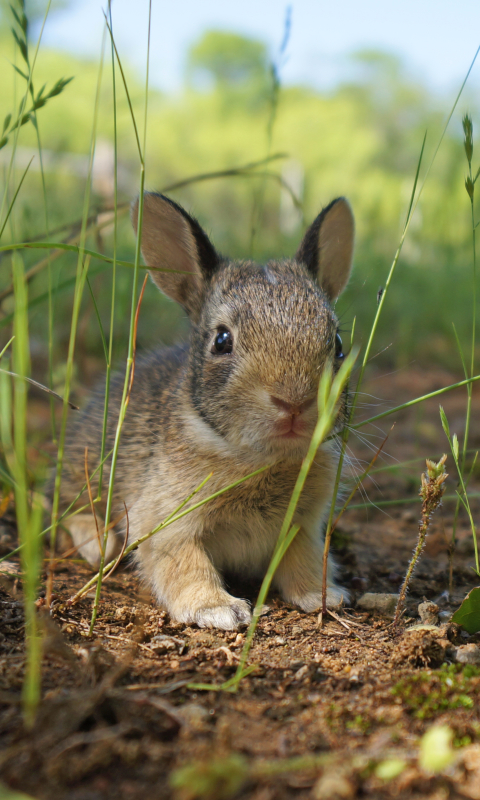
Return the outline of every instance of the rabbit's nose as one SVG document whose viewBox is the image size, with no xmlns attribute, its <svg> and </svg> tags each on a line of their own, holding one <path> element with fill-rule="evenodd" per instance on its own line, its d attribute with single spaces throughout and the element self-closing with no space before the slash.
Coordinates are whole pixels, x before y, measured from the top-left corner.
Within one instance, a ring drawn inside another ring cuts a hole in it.
<svg viewBox="0 0 480 800">
<path fill-rule="evenodd" d="M 298 416 L 312 406 L 315 400 L 315 397 L 312 397 L 300 404 L 295 404 L 287 402 L 271 394 L 270 398 L 273 404 L 278 408 L 285 412 L 290 416 Z"/>
</svg>

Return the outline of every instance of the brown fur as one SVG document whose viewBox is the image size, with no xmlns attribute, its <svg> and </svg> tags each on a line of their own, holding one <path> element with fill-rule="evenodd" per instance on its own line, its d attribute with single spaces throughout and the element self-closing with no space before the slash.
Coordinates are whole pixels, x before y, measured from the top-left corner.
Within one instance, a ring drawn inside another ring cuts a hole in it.
<svg viewBox="0 0 480 800">
<path fill-rule="evenodd" d="M 320 215 L 307 232 L 295 260 L 258 265 L 251 262 L 231 263 L 218 256 L 198 223 L 166 197 L 145 194 L 141 249 L 148 265 L 169 270 L 181 269 L 183 274 L 151 270 L 155 282 L 189 311 L 193 324 L 189 346 L 158 351 L 137 362 L 133 389 L 122 433 L 115 483 L 113 519 L 121 515 L 124 501 L 128 509 L 131 541 L 144 535 L 160 523 L 212 472 L 213 476 L 196 499 L 208 496 L 265 464 L 272 467 L 154 535 L 137 549 L 136 559 L 142 575 L 174 620 L 230 629 L 250 620 L 249 604 L 226 593 L 221 577 L 225 571 L 262 575 L 268 565 L 291 494 L 316 421 L 316 394 L 320 377 L 327 362 L 339 367 L 335 354 L 336 319 L 330 304 L 348 280 L 353 243 L 353 219 L 346 200 L 335 201 Z M 301 528 L 275 575 L 275 582 L 285 599 L 310 612 L 320 607 L 322 524 L 331 494 L 336 457 L 327 443 L 318 452 L 294 517 Z M 103 390 L 96 393 L 68 437 L 62 494 L 64 508 L 76 495 L 84 482 L 84 452 L 88 445 L 90 471 L 98 464 L 103 414 Z M 71 535 L 85 557 L 94 565 L 99 556 L 93 519 L 84 513 L 70 520 Z M 124 377 L 117 375 L 111 386 L 107 451 L 112 449 Z M 217 330 L 227 327 L 233 335 L 233 353 L 218 355 L 212 347 Z M 293 417 L 304 427 L 296 438 L 281 437 L 277 431 Z M 125 527 L 124 520 L 109 537 L 110 556 L 118 550 Z M 328 599 L 335 605 L 346 592 L 335 586 L 330 573 Z M 105 465 L 104 486 L 108 486 L 109 464 Z M 137 204 L 132 215 L 136 227 Z M 338 426 L 345 412 L 340 408 Z"/>
</svg>

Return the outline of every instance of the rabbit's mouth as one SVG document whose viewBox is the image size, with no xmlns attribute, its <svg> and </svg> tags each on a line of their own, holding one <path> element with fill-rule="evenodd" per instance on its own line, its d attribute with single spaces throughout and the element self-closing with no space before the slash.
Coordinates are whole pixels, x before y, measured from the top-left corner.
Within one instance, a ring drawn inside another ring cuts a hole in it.
<svg viewBox="0 0 480 800">
<path fill-rule="evenodd" d="M 310 427 L 304 420 L 292 415 L 292 416 L 286 419 L 279 420 L 275 425 L 274 432 L 276 436 L 282 439 L 296 439 L 305 438 L 308 436 Z"/>
</svg>

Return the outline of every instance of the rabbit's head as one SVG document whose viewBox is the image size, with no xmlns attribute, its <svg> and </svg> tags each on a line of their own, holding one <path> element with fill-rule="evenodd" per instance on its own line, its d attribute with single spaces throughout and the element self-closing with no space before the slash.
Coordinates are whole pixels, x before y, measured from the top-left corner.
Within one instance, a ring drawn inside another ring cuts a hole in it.
<svg viewBox="0 0 480 800">
<path fill-rule="evenodd" d="M 293 260 L 271 261 L 262 266 L 250 261 L 232 262 L 219 255 L 198 223 L 172 201 L 158 194 L 146 193 L 144 199 L 141 246 L 144 258 L 158 287 L 185 308 L 193 323 L 187 380 L 190 409 L 199 434 L 219 448 L 278 458 L 299 458 L 305 454 L 317 417 L 316 395 L 321 374 L 328 362 L 337 370 L 343 358 L 342 346 L 332 305 L 347 283 L 351 268 L 354 234 L 353 216 L 349 204 L 340 197 L 323 210 L 308 229 Z M 132 216 L 135 230 L 138 222 L 138 200 L 133 207 Z M 344 403 L 338 414 L 339 424 L 345 412 Z"/>
</svg>

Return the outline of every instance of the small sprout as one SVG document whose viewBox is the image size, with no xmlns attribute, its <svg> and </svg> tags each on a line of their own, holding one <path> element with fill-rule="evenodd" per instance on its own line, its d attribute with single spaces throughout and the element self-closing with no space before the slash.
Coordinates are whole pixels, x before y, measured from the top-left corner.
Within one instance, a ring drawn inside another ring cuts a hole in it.
<svg viewBox="0 0 480 800">
<path fill-rule="evenodd" d="M 445 453 L 440 460 L 436 463 L 428 459 L 426 460 L 427 472 L 422 474 L 421 479 L 421 488 L 419 493 L 426 507 L 425 509 L 429 514 L 433 513 L 441 501 L 445 488 L 444 483 L 448 475 L 445 470 L 445 465 L 447 456 Z M 458 459 L 458 440 L 455 434 L 453 440 L 454 451 Z M 422 517 L 424 510 L 422 506 Z"/>
<path fill-rule="evenodd" d="M 441 479 L 440 483 L 445 480 L 447 476 L 444 467 L 447 457 L 445 453 L 440 460 L 440 461 L 436 463 L 431 460 L 426 459 L 427 472 L 430 481 L 435 480 Z M 455 434 L 454 439 L 457 438 Z M 457 443 L 457 449 L 458 447 L 458 441 Z"/>
<path fill-rule="evenodd" d="M 174 789 L 178 789 L 191 798 L 205 798 L 205 800 L 217 800 L 232 797 L 241 789 L 248 775 L 248 763 L 241 755 L 232 754 L 224 758 L 214 758 L 210 761 L 196 762 L 177 769 L 170 778 L 170 784 Z"/>
<path fill-rule="evenodd" d="M 432 773 L 440 773 L 450 766 L 455 759 L 456 755 L 452 745 L 454 733 L 447 725 L 436 725 L 429 729 L 422 738 L 420 744 L 419 764 L 422 769 Z"/>
<path fill-rule="evenodd" d="M 403 758 L 393 757 L 385 760 L 377 764 L 374 771 L 376 777 L 382 780 L 387 781 L 394 779 L 402 773 L 407 765 L 407 763 Z"/>
</svg>

